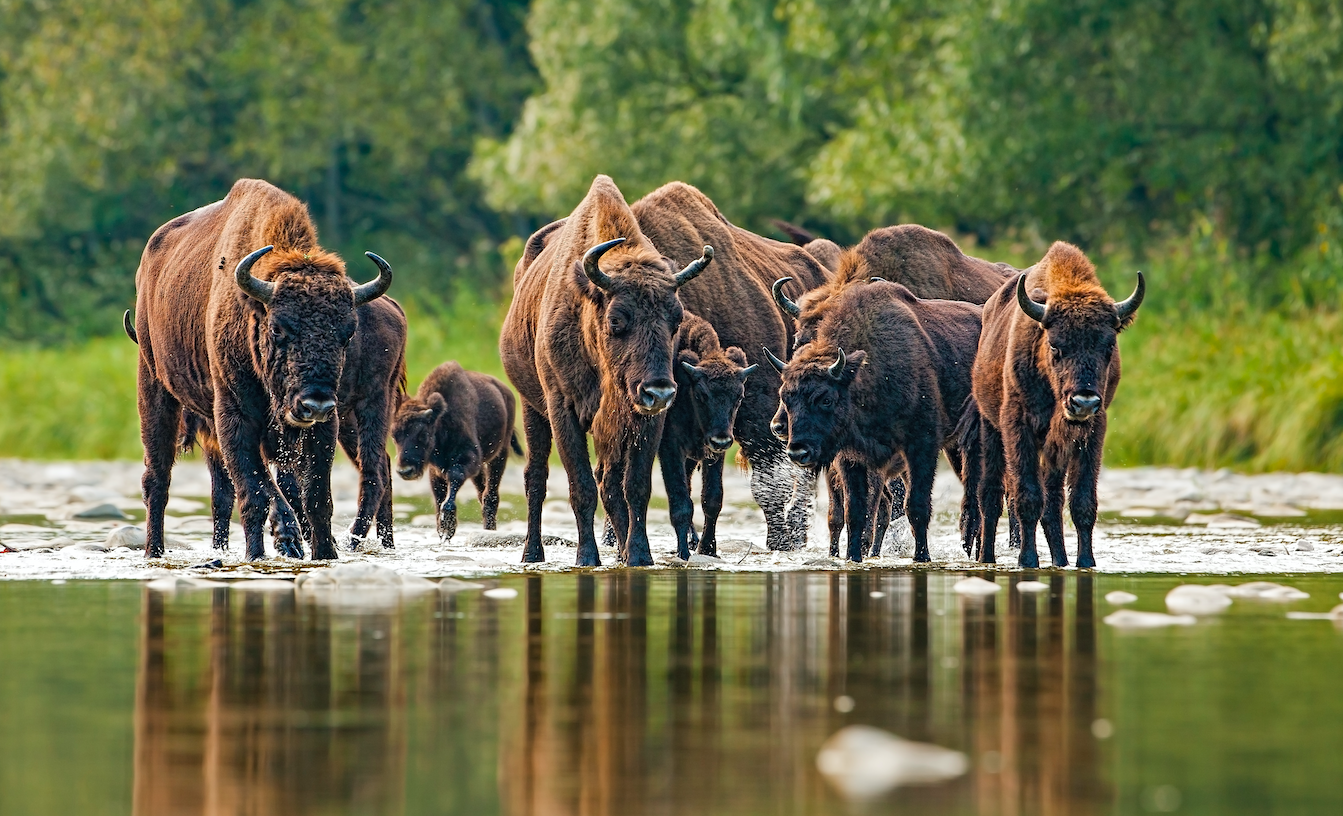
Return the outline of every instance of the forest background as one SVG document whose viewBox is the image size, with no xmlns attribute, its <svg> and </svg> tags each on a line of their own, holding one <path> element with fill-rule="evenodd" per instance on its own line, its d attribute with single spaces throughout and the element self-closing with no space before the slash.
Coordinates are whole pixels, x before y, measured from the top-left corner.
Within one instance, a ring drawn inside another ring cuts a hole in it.
<svg viewBox="0 0 1343 816">
<path fill-rule="evenodd" d="M 536 227 L 572 210 L 597 172 L 611 174 L 631 201 L 671 179 L 701 187 L 737 225 L 777 238 L 776 217 L 847 244 L 883 225 L 914 221 L 952 233 L 969 254 L 1028 266 L 1057 238 L 1078 243 L 1096 260 L 1113 294 L 1127 296 L 1138 267 L 1148 273 L 1149 297 L 1138 322 L 1122 339 L 1125 379 L 1111 413 L 1107 463 L 1306 470 L 1343 468 L 1343 2 L 1288 0 L 579 0 L 398 2 L 394 0 L 0 0 L 0 457 L 140 458 L 133 383 L 136 349 L 120 332 L 121 311 L 134 305 L 134 271 L 147 236 L 170 217 L 222 198 L 237 177 L 264 177 L 308 201 L 325 245 L 351 259 L 372 248 L 396 266 L 395 295 L 409 310 L 411 384 L 444 358 L 500 374 L 495 346 L 522 240 Z"/>
</svg>

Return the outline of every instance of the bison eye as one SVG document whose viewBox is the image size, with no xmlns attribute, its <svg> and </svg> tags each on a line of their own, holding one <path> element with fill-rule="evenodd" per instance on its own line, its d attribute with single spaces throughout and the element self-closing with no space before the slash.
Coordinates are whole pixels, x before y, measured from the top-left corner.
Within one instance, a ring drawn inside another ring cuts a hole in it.
<svg viewBox="0 0 1343 816">
<path fill-rule="evenodd" d="M 1056 360 L 1060 359 L 1062 356 L 1062 352 L 1058 347 L 1051 345 L 1050 348 L 1053 359 Z"/>
<path fill-rule="evenodd" d="M 821 403 L 820 403 L 822 407 L 827 408 L 832 407 L 833 403 L 833 399 L 827 395 L 826 397 L 822 398 Z"/>
<path fill-rule="evenodd" d="M 623 318 L 612 316 L 609 321 L 609 326 L 611 334 L 617 336 L 623 335 L 627 329 L 627 323 Z"/>
</svg>

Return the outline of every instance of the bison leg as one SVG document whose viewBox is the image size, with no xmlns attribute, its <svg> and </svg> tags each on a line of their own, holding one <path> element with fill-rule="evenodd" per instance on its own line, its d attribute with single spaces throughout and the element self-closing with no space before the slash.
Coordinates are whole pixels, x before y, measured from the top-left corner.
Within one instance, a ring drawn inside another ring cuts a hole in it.
<svg viewBox="0 0 1343 816">
<path fill-rule="evenodd" d="M 1067 567 L 1067 558 L 1064 542 L 1063 515 L 1064 495 L 1064 481 L 1065 471 L 1058 468 L 1049 468 L 1045 482 L 1042 527 L 1051 555 L 1053 565 L 1057 567 Z"/>
<path fill-rule="evenodd" d="M 138 399 L 145 469 L 142 479 L 142 489 L 146 510 L 146 557 L 161 558 L 164 553 L 164 517 L 178 441 L 177 435 L 181 419 L 181 405 L 155 377 L 142 352 L 138 372 Z"/>
<path fill-rule="evenodd" d="M 609 546 L 613 541 L 616 547 L 618 564 L 626 564 L 630 525 L 630 513 L 624 487 L 625 462 L 623 450 L 617 450 L 611 461 L 601 463 L 596 474 L 606 521 L 604 537 L 604 544 Z"/>
<path fill-rule="evenodd" d="M 657 441 L 661 434 L 662 421 L 647 421 L 641 423 L 638 432 L 626 447 L 623 491 L 629 516 L 629 532 L 626 542 L 627 562 L 629 566 L 654 566 L 647 534 L 647 510 L 651 495 L 653 463 L 657 450 Z"/>
<path fill-rule="evenodd" d="M 586 434 L 576 415 L 557 401 L 549 407 L 550 427 L 569 481 L 569 501 L 575 516 L 579 537 L 576 566 L 601 566 L 594 530 L 594 519 L 598 497 L 597 488 L 589 458 Z M 533 442 L 532 424 L 524 413 L 524 420 L 527 424 L 529 453 L 535 463 L 538 449 L 542 458 L 548 455 L 549 442 L 539 446 Z M 533 504 L 531 482 L 529 477 L 529 534 L 528 553 L 531 551 L 532 526 L 530 518 Z M 536 505 L 536 550 L 540 553 L 540 501 Z M 541 483 L 539 499 L 544 497 L 544 482 Z"/>
<path fill-rule="evenodd" d="M 663 481 L 668 498 L 670 520 L 677 539 L 677 557 L 683 560 L 688 560 L 692 552 L 688 533 L 693 530 L 693 501 L 690 490 L 690 470 L 693 466 L 693 461 L 689 460 L 673 450 L 664 450 L 659 458 Z"/>
<path fill-rule="evenodd" d="M 1078 536 L 1077 569 L 1092 569 L 1096 566 L 1093 550 L 1093 535 L 1098 509 L 1098 480 L 1105 429 L 1106 417 L 1102 414 L 1092 419 L 1092 423 L 1100 423 L 1086 445 L 1080 447 L 1068 472 L 1070 513 Z"/>
<path fill-rule="evenodd" d="M 798 550 L 805 549 L 808 543 L 809 525 L 813 507 L 816 478 L 814 474 L 789 466 L 789 470 L 793 472 L 793 485 L 791 502 L 788 507 L 787 516 L 787 529 L 792 537 L 791 549 Z"/>
<path fill-rule="evenodd" d="M 456 499 L 461 486 L 466 480 L 465 472 L 459 467 L 453 467 L 448 472 L 448 488 L 447 495 L 440 506 L 438 513 L 438 531 L 442 539 L 449 540 L 455 535 L 457 524 L 457 508 Z"/>
<path fill-rule="evenodd" d="M 703 535 L 698 544 L 698 553 L 717 557 L 716 534 L 717 522 L 722 509 L 724 496 L 723 477 L 725 463 L 723 455 L 710 460 L 704 461 L 701 465 L 702 488 L 701 503 L 704 520 Z M 693 533 L 693 522 L 690 529 Z"/>
<path fill-rule="evenodd" d="M 862 532 L 867 524 L 867 507 L 869 496 L 869 468 L 857 462 L 845 462 L 840 465 L 843 474 L 848 536 L 847 557 L 850 561 L 861 562 L 863 557 L 862 544 Z"/>
<path fill-rule="evenodd" d="M 275 545 L 280 554 L 294 558 L 303 558 L 299 524 L 291 507 L 270 478 L 269 470 L 261 454 L 260 430 L 234 408 L 216 403 L 216 428 L 228 471 L 235 483 L 240 501 L 240 513 L 246 540 L 246 557 L 250 560 L 265 558 L 263 527 L 272 509 L 275 515 Z"/>
<path fill-rule="evenodd" d="M 276 467 L 276 483 L 280 492 L 293 510 L 298 521 L 303 538 L 311 546 L 313 542 L 313 534 L 310 520 L 304 508 L 303 488 L 293 466 L 287 464 Z M 278 536 L 277 517 L 272 516 L 271 523 L 271 530 L 273 538 Z"/>
<path fill-rule="evenodd" d="M 833 464 L 826 470 L 827 485 L 829 497 L 829 506 L 827 519 L 830 538 L 830 554 L 832 558 L 839 556 L 839 538 L 844 525 L 845 507 L 845 501 L 842 472 L 838 464 Z"/>
<path fill-rule="evenodd" d="M 303 441 L 305 466 L 302 471 L 304 516 L 308 520 L 312 560 L 334 560 L 338 558 L 335 539 L 331 526 L 333 507 L 331 484 L 331 473 L 336 447 L 336 429 L 332 421 L 314 426 L 302 434 Z"/>
<path fill-rule="evenodd" d="M 884 538 L 889 528 L 892 516 L 892 495 L 884 480 L 879 477 L 876 483 L 879 501 L 873 522 L 873 528 L 871 534 L 871 557 L 881 557 Z"/>
<path fill-rule="evenodd" d="M 753 498 L 764 513 L 767 527 L 766 538 L 767 549 L 776 551 L 793 549 L 796 537 L 790 529 L 786 512 L 787 499 L 794 486 L 793 468 L 774 458 L 763 457 L 753 458 L 748 450 L 748 460 L 751 465 L 750 481 Z"/>
<path fill-rule="evenodd" d="M 545 498 L 549 467 L 548 459 L 552 448 L 552 429 L 546 416 L 524 403 L 523 408 L 524 431 L 527 441 L 527 463 L 524 470 L 524 480 L 528 509 L 528 531 L 522 559 L 524 563 L 542 562 L 546 559 L 541 541 L 541 513 Z"/>
<path fill-rule="evenodd" d="M 202 450 L 211 480 L 211 507 L 213 527 L 213 548 L 219 550 L 227 550 L 231 519 L 235 498 L 235 487 L 224 464 L 223 456 L 214 440 L 208 440 L 202 444 Z"/>
<path fill-rule="evenodd" d="M 981 451 L 978 487 L 980 517 L 979 550 L 973 555 L 982 563 L 996 563 L 995 542 L 998 522 L 1002 512 L 1005 463 L 1002 437 L 998 429 L 986 421 L 981 420 Z"/>
<path fill-rule="evenodd" d="M 377 515 L 377 532 L 383 549 L 394 549 L 393 495 L 391 475 L 391 461 L 389 455 L 384 454 L 383 461 L 384 471 L 387 475 Z"/>
<path fill-rule="evenodd" d="M 931 561 L 928 539 L 928 529 L 932 514 L 932 494 L 940 448 L 933 439 L 920 439 L 907 449 L 905 455 L 908 486 L 906 501 L 906 513 L 915 538 L 914 562 L 925 563 Z"/>
<path fill-rule="evenodd" d="M 430 486 L 434 501 L 436 524 L 437 529 L 441 538 L 443 537 L 443 529 L 442 508 L 448 494 L 448 482 L 442 472 L 435 468 L 430 470 Z"/>
<path fill-rule="evenodd" d="M 506 466 L 508 458 L 508 447 L 504 446 L 498 456 L 491 462 L 487 464 L 484 481 L 484 490 L 480 497 L 482 508 L 482 522 L 485 530 L 497 530 L 497 517 L 500 500 L 499 495 L 500 485 Z"/>
<path fill-rule="evenodd" d="M 1019 566 L 1026 568 L 1038 568 L 1039 562 L 1036 546 L 1036 532 L 1043 510 L 1043 493 L 1040 481 L 1038 448 L 1026 427 L 1025 416 L 1018 415 L 1003 423 L 1004 450 L 1006 455 L 1009 492 L 1020 521 L 1022 549 L 1019 558 Z"/>
</svg>

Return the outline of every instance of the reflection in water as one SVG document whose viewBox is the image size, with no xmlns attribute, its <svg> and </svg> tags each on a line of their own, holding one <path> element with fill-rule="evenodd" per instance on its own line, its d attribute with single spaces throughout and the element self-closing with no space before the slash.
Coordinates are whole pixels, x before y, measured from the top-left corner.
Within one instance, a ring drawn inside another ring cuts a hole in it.
<svg viewBox="0 0 1343 816">
<path fill-rule="evenodd" d="M 1098 715 L 1096 592 L 1089 575 L 1054 575 L 1048 595 L 1024 595 L 1007 586 L 997 597 L 960 598 L 949 591 L 958 574 L 877 571 L 732 575 L 708 572 L 615 571 L 529 575 L 507 581 L 520 590 L 517 600 L 493 601 L 473 592 L 412 600 L 392 609 L 327 608 L 293 598 L 221 590 L 175 597 L 146 591 L 135 719 L 135 813 L 301 813 L 323 812 L 560 814 L 833 812 L 841 805 L 814 768 L 817 748 L 845 724 L 861 723 L 965 752 L 973 762 L 970 775 L 935 787 L 901 789 L 869 807 L 926 813 L 1081 814 L 1113 809 L 1114 798 L 1091 727 Z"/>
</svg>

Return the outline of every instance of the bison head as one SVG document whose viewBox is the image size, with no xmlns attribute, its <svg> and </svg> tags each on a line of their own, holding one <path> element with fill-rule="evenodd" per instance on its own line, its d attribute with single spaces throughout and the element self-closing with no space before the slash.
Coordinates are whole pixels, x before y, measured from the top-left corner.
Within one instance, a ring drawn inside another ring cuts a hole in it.
<svg viewBox="0 0 1343 816">
<path fill-rule="evenodd" d="M 380 270 L 378 278 L 367 284 L 352 287 L 340 258 L 324 251 L 282 250 L 267 258 L 269 274 L 263 280 L 252 275 L 252 268 L 274 248 L 267 246 L 246 256 L 235 268 L 235 281 L 258 316 L 260 368 L 271 396 L 273 410 L 289 425 L 303 429 L 334 417 L 337 389 L 344 362 L 346 349 L 356 329 L 355 308 L 385 294 L 392 281 L 392 269 L 377 255 L 366 253 Z"/>
<path fill-rule="evenodd" d="M 704 448 L 715 455 L 723 453 L 732 444 L 736 413 L 744 396 L 744 385 L 747 378 L 758 366 L 748 365 L 745 354 L 738 347 L 730 347 L 724 352 L 714 354 L 702 359 L 693 351 L 686 350 L 679 353 L 676 378 L 680 399 L 689 399 L 695 427 L 702 432 Z"/>
<path fill-rule="evenodd" d="M 852 425 L 854 409 L 850 394 L 851 386 L 865 360 L 865 351 L 846 352 L 824 344 L 812 343 L 801 351 L 786 365 L 766 349 L 766 356 L 781 374 L 780 405 L 771 426 L 776 436 L 787 442 L 787 454 L 796 465 L 817 471 L 827 466 L 838 453 L 841 433 Z"/>
<path fill-rule="evenodd" d="M 683 318 L 683 310 L 676 290 L 697 276 L 713 257 L 713 248 L 705 246 L 702 257 L 678 272 L 670 260 L 637 248 L 609 261 L 607 271 L 601 268 L 600 261 L 607 252 L 625 242 L 624 237 L 593 246 L 574 267 L 575 281 L 580 291 L 596 307 L 596 322 L 584 329 L 595 333 L 605 371 L 625 393 L 634 411 L 647 416 L 657 415 L 668 408 L 677 394 L 672 365 L 675 335 Z"/>
<path fill-rule="evenodd" d="M 397 449 L 397 472 L 403 479 L 416 480 L 421 477 L 434 451 L 436 436 L 436 427 L 439 420 L 446 413 L 447 403 L 439 393 L 432 393 L 425 401 L 414 397 L 406 398 L 396 412 L 391 427 L 392 437 Z"/>
<path fill-rule="evenodd" d="M 1139 271 L 1136 289 L 1128 299 L 1116 303 L 1100 290 L 1091 288 L 1066 291 L 1044 303 L 1035 302 L 1026 288 L 1026 273 L 1018 278 L 1016 293 L 1018 304 L 1023 312 L 1042 327 L 1041 348 L 1036 352 L 1066 419 L 1071 422 L 1086 422 L 1096 416 L 1114 395 L 1106 393 L 1111 380 L 1110 367 L 1117 353 L 1117 334 L 1134 320 L 1145 294 L 1145 279 Z"/>
</svg>

